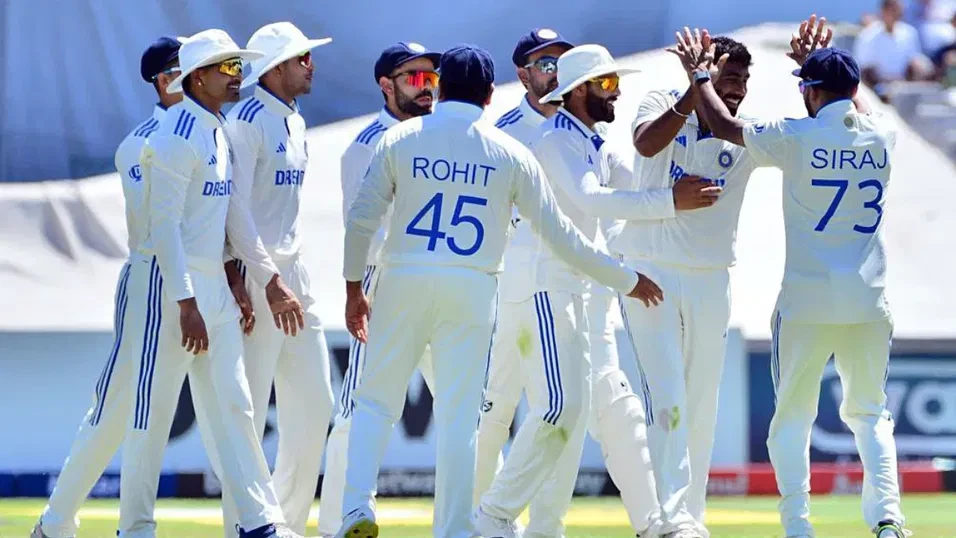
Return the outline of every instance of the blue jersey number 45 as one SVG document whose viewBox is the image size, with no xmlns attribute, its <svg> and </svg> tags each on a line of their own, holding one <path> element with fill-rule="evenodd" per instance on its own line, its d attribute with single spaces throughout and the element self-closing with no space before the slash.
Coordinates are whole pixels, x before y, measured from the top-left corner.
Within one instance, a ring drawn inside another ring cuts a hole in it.
<svg viewBox="0 0 956 538">
<path fill-rule="evenodd" d="M 441 230 L 441 216 L 443 201 L 443 193 L 436 193 L 413 218 L 405 230 L 408 235 L 423 236 L 429 239 L 427 246 L 428 251 L 435 251 L 439 240 L 444 239 L 448 247 L 453 253 L 463 256 L 471 256 L 479 250 L 483 242 L 484 236 L 484 229 L 480 220 L 476 216 L 464 214 L 467 205 L 487 206 L 487 199 L 472 196 L 462 195 L 458 196 L 454 211 L 449 226 L 467 225 L 475 229 L 475 239 L 472 245 L 462 246 L 457 243 L 454 237 L 449 236 L 446 232 Z M 430 222 L 426 227 L 418 227 L 423 221 Z"/>
</svg>

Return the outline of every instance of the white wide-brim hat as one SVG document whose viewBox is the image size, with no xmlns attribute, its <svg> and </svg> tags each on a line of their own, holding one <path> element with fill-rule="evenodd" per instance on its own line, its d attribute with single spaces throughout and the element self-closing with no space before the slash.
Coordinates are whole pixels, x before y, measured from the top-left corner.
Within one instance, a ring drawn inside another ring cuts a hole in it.
<svg viewBox="0 0 956 538">
<path fill-rule="evenodd" d="M 544 104 L 554 101 L 561 101 L 563 95 L 589 80 L 596 77 L 616 73 L 620 76 L 640 72 L 638 69 L 624 68 L 617 64 L 605 47 L 593 44 L 588 44 L 575 47 L 567 51 L 560 56 L 557 63 L 558 69 L 558 84 L 557 88 L 540 99 L 539 103 Z"/>
<path fill-rule="evenodd" d="M 194 71 L 200 68 L 218 63 L 231 58 L 238 58 L 250 62 L 263 56 L 262 52 L 251 50 L 241 49 L 225 31 L 217 29 L 210 29 L 198 33 L 186 39 L 180 49 L 179 58 L 181 73 L 167 87 L 167 93 L 176 93 L 182 91 L 183 81 Z"/>
<path fill-rule="evenodd" d="M 243 88 L 253 85 L 264 75 L 281 63 L 317 47 L 331 42 L 332 38 L 309 39 L 295 26 L 289 22 L 278 22 L 263 26 L 252 35 L 247 45 L 247 49 L 262 51 L 265 55 L 257 60 L 253 61 L 250 74 L 242 83 Z"/>
</svg>

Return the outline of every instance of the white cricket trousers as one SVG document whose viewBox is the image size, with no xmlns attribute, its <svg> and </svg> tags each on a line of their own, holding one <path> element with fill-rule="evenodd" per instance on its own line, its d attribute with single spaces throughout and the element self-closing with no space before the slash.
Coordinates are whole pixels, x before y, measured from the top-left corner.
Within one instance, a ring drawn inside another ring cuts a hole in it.
<svg viewBox="0 0 956 538">
<path fill-rule="evenodd" d="M 776 407 L 767 442 L 781 498 L 779 505 L 781 520 L 787 535 L 814 535 L 809 519 L 810 466 L 809 449 L 811 427 L 816 417 L 821 381 L 825 366 L 832 355 L 843 389 L 840 417 L 853 433 L 864 469 L 862 500 L 864 521 L 870 530 L 883 520 L 892 520 L 902 525 L 905 521 L 901 510 L 893 418 L 885 408 L 886 396 L 884 390 L 888 366 L 892 325 L 889 319 L 849 325 L 830 325 L 794 322 L 781 317 L 778 311 L 772 319 L 771 373 L 776 394 Z"/>
<path fill-rule="evenodd" d="M 626 375 L 620 368 L 613 322 L 609 318 L 610 309 L 615 301 L 613 291 L 592 282 L 590 295 L 585 296 L 590 352 L 591 380 L 591 403 L 589 420 L 578 425 L 571 437 L 576 443 L 578 438 L 583 439 L 584 427 L 600 445 L 608 472 L 621 493 L 621 498 L 633 528 L 641 536 L 649 535 L 655 531 L 660 514 L 647 439 L 646 416 L 642 399 L 636 396 Z M 563 537 L 563 518 L 569 509 L 580 464 L 581 450 L 570 441 L 557 463 L 554 473 L 531 504 L 531 518 L 525 534 L 527 538 Z"/>
<path fill-rule="evenodd" d="M 374 512 L 377 476 L 393 425 L 401 416 L 409 379 L 420 361 L 426 345 L 430 345 L 434 372 L 434 412 L 437 435 L 433 536 L 437 538 L 471 538 L 474 534 L 471 518 L 477 426 L 496 319 L 497 277 L 467 268 L 401 265 L 384 268 L 374 293 L 375 301 L 370 321 L 368 346 L 361 380 L 353 394 L 355 404 L 348 444 L 348 459 L 342 516 L 358 508 Z"/>
<path fill-rule="evenodd" d="M 320 535 L 334 535 L 341 525 L 342 505 L 348 454 L 348 442 L 354 408 L 353 392 L 358 386 L 364 365 L 367 346 L 350 335 L 349 364 L 344 376 L 340 393 L 339 408 L 334 421 L 333 429 L 329 434 L 326 449 L 325 471 L 322 483 L 318 527 Z M 376 265 L 368 265 L 363 281 L 363 289 L 370 303 L 374 303 L 374 297 L 371 292 L 377 287 L 377 283 L 382 271 Z M 430 392 L 434 395 L 434 380 L 429 349 L 427 347 L 420 364 L 420 371 Z"/>
<path fill-rule="evenodd" d="M 75 535 L 79 524 L 77 513 L 80 507 L 120 446 L 124 437 L 132 403 L 132 375 L 133 368 L 131 339 L 127 333 L 125 323 L 131 265 L 129 261 L 121 269 L 114 297 L 113 343 L 106 363 L 96 384 L 93 403 L 82 420 L 69 454 L 60 472 L 50 499 L 41 516 L 41 523 L 44 534 L 52 538 L 69 538 Z"/>
<path fill-rule="evenodd" d="M 264 289 L 247 276 L 243 263 L 238 263 L 258 320 L 252 334 L 244 337 L 244 365 L 252 397 L 255 424 L 260 440 L 264 434 L 270 396 L 274 382 L 278 422 L 278 448 L 272 478 L 287 525 L 298 534 L 304 535 L 311 506 L 314 500 L 322 462 L 322 457 L 334 402 L 331 385 L 328 347 L 315 300 L 311 293 L 309 276 L 300 259 L 276 260 L 282 279 L 299 299 L 305 312 L 305 328 L 295 336 L 287 335 L 275 326 Z M 238 522 L 235 501 L 228 490 L 223 490 L 224 531 L 227 538 L 236 536 L 235 526 Z M 223 474 L 214 452 L 210 451 L 212 465 L 218 477 Z M 204 444 L 209 448 L 210 432 L 203 431 Z"/>
<path fill-rule="evenodd" d="M 726 352 L 726 337 L 730 311 L 729 269 L 702 269 L 662 264 L 645 260 L 626 260 L 626 265 L 654 280 L 663 289 L 664 301 L 655 307 L 649 309 L 636 299 L 621 297 L 622 315 L 645 385 L 640 390 L 647 416 L 648 440 L 660 506 L 660 534 L 684 529 L 695 529 L 706 538 L 710 534 L 704 526 L 706 492 L 717 417 L 718 393 Z"/>
<path fill-rule="evenodd" d="M 525 387 L 530 409 L 518 432 L 503 466 L 480 501 L 481 509 L 491 516 L 514 521 L 536 497 L 547 481 L 554 479 L 554 472 L 566 450 L 570 451 L 566 459 L 577 464 L 580 460 L 590 403 L 590 369 L 588 357 L 587 325 L 583 300 L 580 295 L 562 292 L 538 292 L 515 311 L 516 317 L 506 330 L 517 331 L 518 348 L 527 347 L 527 353 L 521 351 L 521 369 L 527 381 Z M 532 520 L 535 525 L 527 530 L 529 536 L 538 532 L 537 526 L 560 528 L 563 515 L 562 502 L 543 499 L 542 511 L 533 507 Z M 574 479 L 562 475 L 563 480 L 548 497 L 556 499 L 573 494 Z M 516 337 L 513 333 L 507 337 L 514 343 Z"/>
<path fill-rule="evenodd" d="M 129 291 L 130 305 L 127 311 L 127 325 L 141 329 L 134 335 L 134 355 L 140 362 L 136 371 L 134 404 L 122 457 L 119 537 L 155 537 L 154 509 L 163 455 L 184 377 L 188 372 L 194 401 L 198 401 L 197 418 L 210 433 L 217 457 L 223 468 L 221 479 L 224 490 L 229 490 L 238 507 L 242 530 L 251 538 L 269 535 L 271 524 L 284 522 L 283 517 L 254 424 L 252 401 L 243 363 L 243 348 L 238 308 L 226 282 L 224 271 L 214 263 L 198 271 L 190 266 L 190 277 L 209 338 L 209 351 L 196 357 L 182 348 L 178 304 L 163 293 L 163 279 L 155 257 L 133 264 L 132 273 L 147 277 L 131 278 L 129 282 L 143 285 Z"/>
</svg>

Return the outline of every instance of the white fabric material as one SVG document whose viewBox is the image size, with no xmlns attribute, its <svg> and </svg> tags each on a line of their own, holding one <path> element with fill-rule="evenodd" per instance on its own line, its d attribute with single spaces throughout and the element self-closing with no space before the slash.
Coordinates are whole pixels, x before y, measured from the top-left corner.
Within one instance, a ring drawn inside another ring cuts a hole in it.
<svg viewBox="0 0 956 538">
<path fill-rule="evenodd" d="M 362 278 L 372 239 L 393 199 L 395 206 L 381 259 L 387 265 L 422 264 L 472 268 L 487 273 L 500 273 L 514 204 L 558 256 L 586 270 L 609 287 L 628 294 L 638 278 L 600 251 L 577 230 L 558 208 L 538 164 L 527 149 L 489 124 L 480 121 L 481 109 L 474 105 L 442 101 L 431 115 L 406 121 L 388 131 L 380 142 L 359 193 L 348 213 L 344 254 L 345 280 L 358 281 Z"/>
<path fill-rule="evenodd" d="M 261 58 L 264 54 L 259 51 L 242 50 L 225 31 L 218 29 L 210 29 L 196 33 L 183 41 L 179 53 L 179 60 L 180 68 L 179 75 L 171 81 L 167 87 L 167 93 L 177 93 L 183 91 L 183 83 L 190 74 L 200 68 L 233 58 L 239 58 L 246 62 Z"/>
<path fill-rule="evenodd" d="M 378 471 L 393 424 L 401 417 L 408 382 L 427 345 L 431 347 L 435 379 L 434 409 L 438 438 L 436 449 L 435 507 L 432 535 L 438 538 L 473 538 L 471 517 L 474 474 L 476 425 L 496 317 L 497 278 L 469 268 L 416 265 L 406 265 L 386 268 L 375 291 L 375 314 L 370 320 L 368 349 L 361 383 L 354 394 L 355 410 L 350 432 L 343 509 L 343 516 L 358 508 L 373 513 Z M 409 290 L 414 290 L 415 300 L 409 301 Z"/>
<path fill-rule="evenodd" d="M 853 54 L 861 69 L 875 68 L 880 79 L 895 80 L 901 80 L 905 78 L 907 68 L 911 62 L 921 56 L 921 45 L 918 33 L 914 27 L 901 21 L 896 23 L 892 33 L 888 32 L 885 25 L 882 21 L 877 21 L 863 29 L 855 40 Z"/>
<path fill-rule="evenodd" d="M 166 110 L 162 105 L 156 104 L 151 117 L 138 125 L 126 136 L 117 149 L 115 156 L 115 166 L 121 180 L 126 211 L 126 228 L 128 232 L 127 246 L 130 252 L 135 252 L 138 248 L 141 238 L 137 235 L 139 231 L 145 230 L 145 225 L 140 220 L 145 213 L 143 205 L 143 178 L 140 163 L 140 155 L 148 137 L 159 129 L 160 122 L 165 118 Z"/>
<path fill-rule="evenodd" d="M 810 520 L 810 474 L 808 452 L 811 427 L 816 416 L 823 372 L 832 354 L 843 389 L 840 417 L 853 433 L 864 469 L 862 496 L 864 522 L 870 530 L 883 520 L 905 523 L 900 504 L 896 448 L 893 436 L 894 423 L 891 415 L 885 408 L 886 397 L 884 387 L 888 365 L 892 324 L 887 320 L 848 325 L 792 322 L 778 315 L 772 321 L 772 370 L 776 399 L 776 407 L 767 442 L 782 499 L 779 504 L 782 523 L 788 536 L 813 535 Z"/>
<path fill-rule="evenodd" d="M 375 148 L 382 136 L 389 127 L 396 125 L 399 121 L 387 108 L 383 107 L 375 120 L 364 127 L 354 139 L 342 155 L 340 164 L 342 196 L 342 213 L 343 223 L 347 220 L 348 212 L 356 198 L 371 161 Z M 376 265 L 387 234 L 392 209 L 390 207 L 383 220 L 383 225 L 378 229 L 373 237 L 367 262 L 368 265 Z"/>
<path fill-rule="evenodd" d="M 887 261 L 883 236 L 883 213 L 887 198 L 897 137 L 895 127 L 883 116 L 858 114 L 850 99 L 829 104 L 819 111 L 816 118 L 755 123 L 744 129 L 744 141 L 749 152 L 758 163 L 782 168 L 784 176 L 783 210 L 786 235 L 786 263 L 777 308 L 785 319 L 826 323 L 860 323 L 889 317 L 889 308 L 885 294 Z"/>
<path fill-rule="evenodd" d="M 242 82 L 242 87 L 247 87 L 254 84 L 274 67 L 281 63 L 298 55 L 331 42 L 332 38 L 309 39 L 296 27 L 290 22 L 279 22 L 266 25 L 257 30 L 250 38 L 247 44 L 247 49 L 261 51 L 263 56 L 252 61 L 251 72 Z"/>
<path fill-rule="evenodd" d="M 155 538 L 154 511 L 161 464 L 183 379 L 189 373 L 192 396 L 197 402 L 197 417 L 212 439 L 207 451 L 216 453 L 224 471 L 220 475 L 224 488 L 229 490 L 238 507 L 240 524 L 247 531 L 269 524 L 285 522 L 254 424 L 252 399 L 243 364 L 243 348 L 238 309 L 227 284 L 224 272 L 208 273 L 193 272 L 190 277 L 195 287 L 197 302 L 209 336 L 209 351 L 196 357 L 182 348 L 177 303 L 163 292 L 164 281 L 155 257 L 150 260 L 138 260 L 133 264 L 131 282 L 138 286 L 128 291 L 131 297 L 127 312 L 127 322 L 134 345 L 133 357 L 140 357 L 139 368 L 134 368 L 135 402 L 123 449 L 119 531 L 121 537 Z"/>
<path fill-rule="evenodd" d="M 611 73 L 615 73 L 621 76 L 628 74 L 639 72 L 638 69 L 623 67 L 617 64 L 606 48 L 595 44 L 577 46 L 562 54 L 558 60 L 558 84 L 556 88 L 538 100 L 542 104 L 554 101 L 560 101 L 562 96 L 588 80 Z"/>
<path fill-rule="evenodd" d="M 111 331 L 115 277 L 127 258 L 124 206 L 119 173 L 66 182 L 0 183 L 0 283 L 0 304 L 17 304 L 17 309 L 0 309 L 0 329 L 20 331 Z M 946 230 L 956 230 L 956 214 L 939 194 L 956 174 L 956 165 L 874 97 L 868 88 L 859 91 L 872 107 L 899 123 L 894 178 L 891 206 L 884 214 L 887 261 L 887 297 L 892 305 L 895 335 L 901 338 L 940 338 L 956 336 L 956 289 L 947 280 L 956 270 L 956 251 Z M 43 107 L 6 108 L 2 121 L 17 133 L 44 130 L 43 145 L 28 137 L 0 136 L 0 152 L 12 152 L 50 166 L 61 166 L 78 151 L 66 146 L 62 134 L 83 132 L 106 141 L 84 145 L 83 154 L 100 154 L 111 164 L 118 141 L 138 122 L 155 98 L 155 91 L 145 82 L 121 91 L 112 85 L 134 78 L 142 46 L 110 50 L 121 59 L 109 76 L 94 77 L 88 81 L 111 85 L 101 91 L 60 93 L 68 84 L 38 86 L 24 77 L 5 77 L 15 103 L 28 93 L 42 96 Z M 341 193 L 335 185 L 341 169 L 339 156 L 379 112 L 374 104 L 365 109 L 373 113 L 307 131 L 311 160 L 302 191 L 301 228 L 323 231 L 306 236 L 301 252 L 318 296 L 320 316 L 328 330 L 342 329 L 345 292 L 341 283 L 343 224 Z M 781 172 L 774 168 L 759 168 L 753 173 L 741 211 L 732 281 L 735 299 L 730 322 L 749 338 L 770 340 L 768 322 L 781 284 L 785 247 L 781 201 Z M 740 113 L 759 118 L 802 117 L 807 114 L 791 73 L 794 64 L 775 46 L 797 26 L 770 24 L 729 34 L 747 44 L 755 58 L 747 96 Z M 686 87 L 687 77 L 671 53 L 652 51 L 617 60 L 624 65 L 638 65 L 655 75 L 624 77 L 616 109 L 618 120 L 608 126 L 607 143 L 632 159 L 630 123 L 646 93 L 665 87 Z M 85 22 L 75 28 L 97 28 L 99 37 L 116 30 L 142 36 L 144 21 L 170 21 L 161 9 L 149 2 L 137 7 L 135 17 L 116 5 L 116 25 L 89 19 L 103 15 L 60 4 L 54 12 Z M 519 102 L 526 92 L 518 83 L 498 85 L 484 117 L 493 122 Z M 0 55 L 34 59 L 45 36 L 27 33 L 0 49 Z M 671 5 L 673 17 L 704 17 L 710 22 L 725 15 L 716 4 Z M 349 112 L 357 109 L 339 89 L 335 100 L 307 99 L 302 103 L 303 115 L 325 105 Z M 330 26 L 320 26 L 336 38 L 336 44 L 316 50 L 331 72 L 346 72 L 335 55 L 324 55 L 349 35 Z M 382 48 L 378 44 L 360 67 L 369 84 L 353 87 L 357 94 L 374 94 L 380 107 L 382 96 L 366 71 Z M 535 25 L 532 20 L 501 18 L 498 12 L 494 36 L 510 28 L 516 37 Z M 75 116 L 68 111 L 87 109 L 91 98 L 106 100 L 116 115 Z M 11 20 L 29 20 L 27 10 L 46 2 L 5 2 Z M 246 26 L 250 34 L 262 20 L 283 20 L 264 11 L 271 5 L 253 6 L 257 22 Z M 82 59 L 64 65 L 85 72 L 98 51 L 86 48 Z M 494 39 L 486 39 L 494 57 L 510 57 L 514 39 L 499 48 Z M 331 95 L 320 77 L 315 78 L 313 95 Z M 483 5 L 463 7 L 479 17 L 493 16 Z M 787 5 L 795 20 L 806 15 L 804 6 Z M 585 42 L 575 36 L 576 23 L 561 29 L 574 42 Z M 638 39 L 631 20 L 627 21 L 628 42 Z M 733 14 L 735 22 L 752 15 L 738 10 Z M 0 64 L 9 74 L 17 63 L 10 61 Z M 31 26 L 14 24 L 6 30 L 18 32 Z M 50 60 L 61 57 L 66 49 L 58 48 L 55 56 L 41 56 Z M 75 80 L 83 79 L 82 72 L 65 72 Z M 38 175 L 46 168 L 32 168 L 33 177 L 50 177 Z M 837 11 L 853 9 L 842 4 L 830 6 Z M 681 27 L 680 18 L 667 27 Z M 601 25 L 602 40 L 610 35 Z M 10 171 L 9 159 L 0 168 Z"/>
</svg>

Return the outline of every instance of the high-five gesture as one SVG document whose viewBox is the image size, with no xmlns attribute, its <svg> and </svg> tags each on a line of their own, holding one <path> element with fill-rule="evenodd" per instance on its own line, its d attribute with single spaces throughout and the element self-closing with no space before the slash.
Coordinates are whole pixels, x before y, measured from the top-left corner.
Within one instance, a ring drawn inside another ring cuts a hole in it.
<svg viewBox="0 0 956 538">
<path fill-rule="evenodd" d="M 808 56 L 817 49 L 828 47 L 833 36 L 833 32 L 831 28 L 826 28 L 826 33 L 824 30 L 826 23 L 826 17 L 817 18 L 815 14 L 812 14 L 809 19 L 802 22 L 800 26 L 797 34 L 793 34 L 790 42 L 791 52 L 787 52 L 787 56 L 794 60 L 798 65 L 802 66 Z"/>
<path fill-rule="evenodd" d="M 715 61 L 715 46 L 707 29 L 695 28 L 692 32 L 688 27 L 684 27 L 683 32 L 676 32 L 677 44 L 665 50 L 676 55 L 680 60 L 688 76 L 692 81 L 693 71 L 706 70 L 710 72 L 712 80 L 716 80 L 729 58 L 727 53 Z"/>
</svg>

